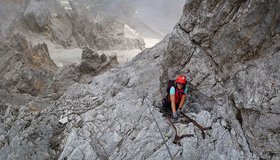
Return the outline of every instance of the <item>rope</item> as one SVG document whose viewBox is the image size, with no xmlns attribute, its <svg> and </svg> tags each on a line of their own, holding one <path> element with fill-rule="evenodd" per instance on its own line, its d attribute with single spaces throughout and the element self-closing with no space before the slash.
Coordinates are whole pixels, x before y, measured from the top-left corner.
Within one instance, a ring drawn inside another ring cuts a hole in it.
<svg viewBox="0 0 280 160">
<path fill-rule="evenodd" d="M 149 110 L 152 116 L 154 121 L 156 124 L 157 128 L 158 128 L 164 143 L 168 152 L 171 159 L 172 160 L 173 160 L 173 157 L 168 146 L 169 145 L 167 145 L 161 130 L 158 124 L 158 123 L 155 118 L 153 112 L 152 114 L 152 110 L 150 108 L 146 99 L 146 96 L 144 96 L 143 99 L 145 102 L 147 106 L 147 107 Z"/>
</svg>

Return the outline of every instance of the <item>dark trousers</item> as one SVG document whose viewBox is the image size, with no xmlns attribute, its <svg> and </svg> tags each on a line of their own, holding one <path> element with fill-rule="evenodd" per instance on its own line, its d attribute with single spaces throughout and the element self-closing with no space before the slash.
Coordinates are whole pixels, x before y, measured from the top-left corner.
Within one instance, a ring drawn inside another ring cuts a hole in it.
<svg viewBox="0 0 280 160">
<path fill-rule="evenodd" d="M 171 102 L 166 98 L 165 97 L 162 101 L 162 110 L 166 112 L 172 113 L 172 111 Z M 176 106 L 176 111 L 179 107 L 179 104 L 175 104 Z"/>
</svg>

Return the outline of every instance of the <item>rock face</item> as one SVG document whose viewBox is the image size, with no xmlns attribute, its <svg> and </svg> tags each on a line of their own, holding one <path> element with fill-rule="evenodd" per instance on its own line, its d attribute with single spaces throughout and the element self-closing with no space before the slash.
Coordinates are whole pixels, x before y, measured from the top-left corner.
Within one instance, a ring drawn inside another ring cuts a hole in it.
<svg viewBox="0 0 280 160">
<path fill-rule="evenodd" d="M 115 56 L 111 58 L 106 56 L 105 54 L 99 55 L 98 53 L 87 47 L 83 50 L 82 55 L 82 61 L 80 67 L 81 72 L 84 73 L 91 73 L 92 75 L 96 75 L 109 69 L 106 68 L 112 68 L 116 66 L 118 64 L 117 57 Z"/>
<path fill-rule="evenodd" d="M 84 73 L 80 71 L 79 66 L 72 65 L 66 67 L 58 68 L 54 63 L 49 56 L 47 46 L 46 44 L 39 44 L 33 47 L 30 42 L 26 40 L 24 36 L 19 34 L 16 34 L 11 37 L 0 42 L 0 56 L 1 54 L 0 69 L 1 77 L 0 94 L 1 98 L 0 103 L 0 159 L 28 159 L 55 158 L 55 154 L 48 154 L 44 156 L 45 152 L 48 152 L 49 146 L 55 149 L 58 144 L 56 137 L 52 137 L 54 129 L 49 130 L 45 127 L 38 135 L 39 136 L 49 136 L 48 140 L 40 140 L 39 144 L 36 148 L 40 150 L 37 155 L 37 151 L 33 152 L 34 147 L 33 144 L 26 144 L 27 150 L 23 150 L 19 149 L 19 153 L 14 154 L 10 154 L 11 149 L 15 147 L 21 147 L 18 143 L 24 139 L 22 136 L 27 136 L 30 141 L 32 139 L 37 141 L 37 129 L 33 128 L 31 122 L 33 118 L 40 118 L 41 116 L 42 110 L 46 109 L 48 105 L 59 99 L 64 92 L 72 85 L 79 82 L 81 77 Z M 102 57 L 105 61 L 95 68 L 94 74 L 111 68 L 111 59 L 103 55 Z M 32 129 L 23 133 L 20 132 L 28 128 Z M 54 134 L 60 134 L 62 130 Z M 45 143 L 46 145 L 41 146 L 41 143 Z M 59 130 L 63 125 L 61 126 L 57 126 Z M 41 123 L 41 119 L 37 121 Z M 44 125 L 48 125 L 47 121 Z M 28 136 L 35 136 L 32 138 Z M 25 158 L 22 158 L 23 154 Z M 91 74 L 91 72 L 86 73 Z"/>
<path fill-rule="evenodd" d="M 26 8 L 23 15 L 24 20 L 26 21 L 28 26 L 30 30 L 38 32 L 42 32 L 48 29 L 47 27 L 50 26 L 51 20 L 50 21 L 51 14 L 50 10 L 47 8 L 48 4 L 46 1 L 40 1 L 36 2 L 32 1 L 29 1 L 29 3 Z"/>
<path fill-rule="evenodd" d="M 47 94 L 52 92 L 50 87 L 47 85 L 51 82 L 57 68 L 56 66 L 49 56 L 47 46 L 46 44 L 38 44 L 37 46 L 31 47 L 30 45 L 22 35 L 16 34 L 9 39 L 4 41 L 0 44 L 1 58 L 0 66 L 1 84 L 0 88 L 4 89 L 10 92 L 28 93 L 34 96 L 38 96 L 40 94 Z"/>
<path fill-rule="evenodd" d="M 184 15 L 177 26 L 177 30 L 186 40 L 184 49 L 189 50 L 189 61 L 181 61 L 177 64 L 186 64 L 196 75 L 192 82 L 201 93 L 215 102 L 211 107 L 227 121 L 231 123 L 231 127 L 236 131 L 238 127 L 244 134 L 243 139 L 248 141 L 247 149 L 251 152 L 259 156 L 263 159 L 275 159 L 279 158 L 279 142 L 274 140 L 279 139 L 279 125 L 280 121 L 279 112 L 279 93 L 279 68 L 277 67 L 279 63 L 279 22 L 279 13 L 280 3 L 277 1 L 244 1 L 232 0 L 225 3 L 216 1 L 191 1 L 185 6 Z M 178 43 L 170 46 L 170 51 L 178 53 L 177 50 Z M 174 36 L 174 40 L 181 41 L 179 37 Z"/>
<path fill-rule="evenodd" d="M 14 31 L 15 26 L 13 22 L 14 22 L 16 18 L 14 17 L 19 17 L 22 15 L 21 12 L 22 11 L 21 9 L 23 5 L 25 5 L 27 0 L 1 0 L 0 3 L 0 22 L 1 20 L 0 28 L 0 32 L 1 38 L 5 36 L 5 35 L 11 31 L 8 30 L 12 29 Z"/>
<path fill-rule="evenodd" d="M 275 160 L 280 158 L 279 151 L 279 91 L 280 87 L 279 76 L 280 45 L 279 11 L 280 5 L 279 1 L 250 0 L 246 1 L 234 0 L 223 1 L 201 0 L 197 1 L 193 0 L 186 3 L 182 17 L 172 33 L 165 37 L 163 41 L 150 49 L 146 49 L 127 64 L 121 65 L 91 79 L 90 84 L 82 84 L 76 83 L 66 90 L 64 94 L 55 102 L 46 104 L 42 102 L 31 101 L 22 105 L 12 105 L 8 103 L 1 103 L 0 144 L 0 159 L 170 159 L 169 155 L 157 126 L 156 121 L 163 134 L 172 156 L 175 159 L 271 159 Z M 189 82 L 192 87 L 190 110 L 187 114 L 203 126 L 211 126 L 212 130 L 207 131 L 205 139 L 193 124 L 176 124 L 180 135 L 194 133 L 194 137 L 181 139 L 182 146 L 173 144 L 174 133 L 165 119 L 158 111 L 157 107 L 165 91 L 164 86 L 169 78 L 173 78 L 177 73 L 186 74 L 189 69 L 192 78 Z M 27 45 L 20 45 L 23 51 Z M 40 104 L 45 107 L 39 110 Z M 63 124 L 59 122 L 67 119 Z"/>
<path fill-rule="evenodd" d="M 125 37 L 124 34 L 125 24 L 117 19 L 101 20 L 96 20 L 91 19 L 90 15 L 86 14 L 84 10 L 83 13 L 74 3 L 70 3 L 73 10 L 66 12 L 56 0 L 45 1 L 35 0 L 29 0 L 26 4 L 26 6 L 23 12 L 23 18 L 21 19 L 22 23 L 27 25 L 29 31 L 38 33 L 43 34 L 49 38 L 53 41 L 65 47 L 76 46 L 82 47 L 87 46 L 99 50 L 108 50 L 117 49 L 121 50 L 138 48 L 143 49 L 145 44 L 143 40 L 137 37 L 131 38 Z M 83 9 L 87 10 L 86 8 Z"/>
<path fill-rule="evenodd" d="M 73 84 L 80 81 L 80 77 L 84 74 L 96 75 L 110 69 L 118 64 L 116 57 L 108 57 L 104 55 L 99 56 L 97 53 L 93 54 L 94 52 L 88 48 L 84 50 L 81 65 L 80 67 L 73 65 L 58 69 L 58 68 L 50 57 L 48 51 L 47 44 L 39 44 L 33 47 L 31 45 L 22 34 L 15 34 L 10 38 L 6 39 L 0 43 L 0 50 L 1 58 L 0 67 L 1 79 L 0 88 L 12 93 L 29 94 L 33 96 L 47 96 L 55 94 L 61 96 L 66 89 Z"/>
</svg>

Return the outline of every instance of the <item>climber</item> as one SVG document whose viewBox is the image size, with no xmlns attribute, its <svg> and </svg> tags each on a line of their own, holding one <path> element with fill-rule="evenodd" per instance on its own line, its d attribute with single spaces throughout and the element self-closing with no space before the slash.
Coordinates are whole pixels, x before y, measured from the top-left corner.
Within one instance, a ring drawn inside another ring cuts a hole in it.
<svg viewBox="0 0 280 160">
<path fill-rule="evenodd" d="M 170 83 L 168 87 L 167 88 L 168 95 L 167 96 L 163 101 L 163 109 L 166 110 L 171 110 L 172 112 L 172 116 L 171 116 L 174 120 L 178 120 L 178 116 L 180 115 L 182 108 L 186 100 L 186 95 L 188 90 L 186 86 L 187 83 L 186 78 L 185 76 L 180 75 L 176 78 L 175 82 L 173 81 L 168 82 Z"/>
</svg>

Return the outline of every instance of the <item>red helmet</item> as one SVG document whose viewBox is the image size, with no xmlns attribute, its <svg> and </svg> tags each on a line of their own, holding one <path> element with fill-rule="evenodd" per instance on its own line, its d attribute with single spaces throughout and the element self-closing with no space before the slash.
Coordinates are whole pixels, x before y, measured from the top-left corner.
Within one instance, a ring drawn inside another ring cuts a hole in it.
<svg viewBox="0 0 280 160">
<path fill-rule="evenodd" d="M 176 78 L 175 82 L 178 83 L 180 83 L 185 85 L 187 83 L 186 78 L 185 76 L 180 75 Z"/>
</svg>

